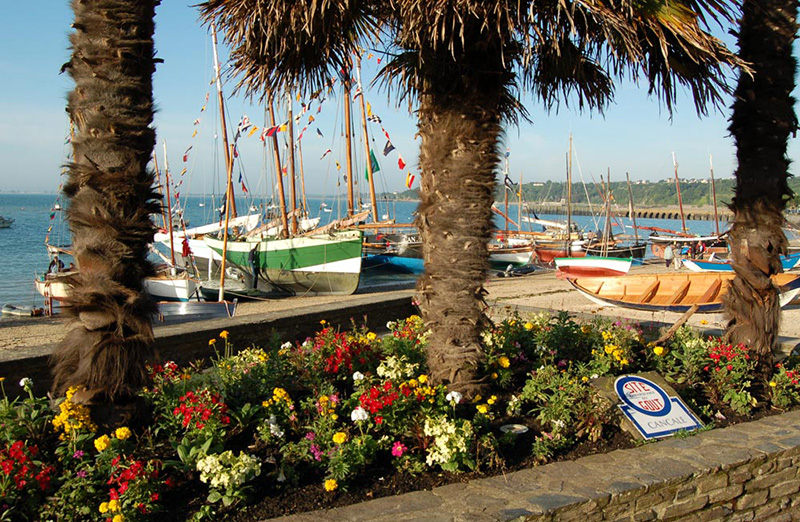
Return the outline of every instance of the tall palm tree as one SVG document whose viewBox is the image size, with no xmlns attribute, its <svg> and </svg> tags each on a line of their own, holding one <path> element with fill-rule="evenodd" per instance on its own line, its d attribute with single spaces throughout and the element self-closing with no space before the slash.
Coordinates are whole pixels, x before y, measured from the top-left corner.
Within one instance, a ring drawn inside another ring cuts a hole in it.
<svg viewBox="0 0 800 522">
<path fill-rule="evenodd" d="M 482 299 L 492 221 L 491 211 L 503 124 L 527 116 L 517 94 L 530 90 L 548 109 L 571 99 L 581 108 L 602 109 L 613 95 L 613 79 L 627 77 L 644 81 L 671 111 L 678 84 L 690 88 L 699 112 L 720 100 L 725 65 L 738 61 L 724 46 L 701 29 L 705 15 L 714 20 L 730 16 L 728 0 L 613 0 L 609 2 L 549 0 L 542 1 L 416 0 L 207 0 L 199 5 L 204 20 L 224 28 L 241 89 L 262 99 L 268 92 L 284 90 L 308 91 L 322 87 L 363 46 L 373 46 L 390 57 L 381 75 L 390 91 L 397 87 L 400 97 L 418 102 L 422 200 L 416 220 L 424 242 L 425 272 L 417 288 L 423 320 L 432 329 L 427 356 L 434 381 L 468 393 L 480 387 L 477 369 L 483 358 L 479 333 L 487 320 Z"/>
<path fill-rule="evenodd" d="M 738 34 L 739 56 L 751 64 L 752 74 L 741 74 L 736 88 L 729 129 L 735 140 L 738 165 L 736 170 L 734 195 L 730 207 L 735 215 L 730 237 L 733 267 L 737 275 L 725 299 L 725 308 L 729 320 L 726 335 L 731 342 L 746 344 L 758 354 L 761 373 L 766 375 L 772 366 L 773 352 L 777 345 L 780 320 L 778 290 L 769 277 L 781 271 L 780 255 L 786 253 L 788 244 L 782 228 L 786 203 L 794 196 L 788 185 L 790 162 L 786 154 L 788 137 L 797 131 L 798 123 L 794 110 L 795 99 L 791 94 L 794 88 L 797 64 L 792 51 L 798 28 L 797 21 L 798 6 L 796 0 L 744 0 Z"/>
<path fill-rule="evenodd" d="M 72 55 L 65 67 L 75 82 L 75 89 L 69 94 L 67 110 L 77 130 L 72 141 L 74 154 L 64 192 L 70 198 L 67 213 L 79 274 L 71 279 L 72 288 L 66 309 L 76 321 L 54 353 L 54 389 L 60 393 L 72 385 L 86 388 L 75 397 L 94 406 L 96 413 L 112 422 L 123 422 L 119 415 L 135 412 L 135 396 L 146 379 L 145 360 L 151 353 L 153 338 L 151 321 L 153 306 L 143 292 L 142 279 L 154 271 L 146 255 L 155 231 L 150 215 L 160 209 L 152 172 L 147 167 L 154 145 L 152 79 L 155 65 L 153 37 L 156 0 L 73 0 L 74 31 L 70 36 Z"/>
</svg>

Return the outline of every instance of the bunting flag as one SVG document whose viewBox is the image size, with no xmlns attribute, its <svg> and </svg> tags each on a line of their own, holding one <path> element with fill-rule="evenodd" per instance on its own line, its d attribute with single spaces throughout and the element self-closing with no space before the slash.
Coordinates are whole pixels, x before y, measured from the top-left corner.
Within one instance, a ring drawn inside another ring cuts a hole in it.
<svg viewBox="0 0 800 522">
<path fill-rule="evenodd" d="M 194 146 L 189 146 L 186 150 L 183 155 L 183 161 L 185 164 L 188 160 L 188 155 L 191 150 L 193 147 Z"/>
<path fill-rule="evenodd" d="M 274 136 L 276 132 L 279 132 L 279 127 L 275 126 L 276 127 L 271 127 L 265 130 L 264 134 L 266 137 L 270 137 Z"/>
<path fill-rule="evenodd" d="M 183 176 L 187 171 L 187 169 L 188 168 L 184 167 L 181 172 L 180 175 Z"/>
<path fill-rule="evenodd" d="M 337 170 L 341 170 L 341 166 L 339 162 L 337 161 L 335 162 Z"/>
<path fill-rule="evenodd" d="M 367 59 L 371 59 L 373 57 L 373 53 L 369 53 L 367 57 Z"/>
<path fill-rule="evenodd" d="M 251 130 L 248 132 L 247 136 L 250 137 L 257 131 L 260 129 L 256 126 L 253 126 Z"/>
<path fill-rule="evenodd" d="M 374 174 L 380 171 L 380 166 L 374 154 L 374 151 L 370 150 L 370 164 L 372 169 L 372 173 Z M 365 169 L 365 179 L 369 180 L 369 169 Z"/>
<path fill-rule="evenodd" d="M 200 119 L 198 119 L 200 118 L 196 119 L 193 123 L 194 126 L 196 126 L 200 124 Z M 201 110 L 202 112 L 202 109 Z"/>
<path fill-rule="evenodd" d="M 358 86 L 355 92 L 352 97 L 353 101 L 355 101 L 358 97 L 362 95 L 362 90 L 360 86 Z"/>
<path fill-rule="evenodd" d="M 315 120 L 314 116 L 312 115 L 310 115 L 308 119 L 308 124 L 313 123 Z"/>
<path fill-rule="evenodd" d="M 409 171 L 407 175 L 406 184 L 407 188 L 411 189 L 415 179 L 415 176 L 410 172 Z"/>
<path fill-rule="evenodd" d="M 403 155 L 398 154 L 398 165 L 400 170 L 404 170 L 406 164 L 403 159 L 402 156 Z"/>
<path fill-rule="evenodd" d="M 324 137 L 324 136 L 320 129 L 318 128 L 316 128 L 316 132 L 320 137 Z"/>
<path fill-rule="evenodd" d="M 368 101 L 366 104 L 367 116 L 370 117 L 372 116 L 371 104 Z"/>
<path fill-rule="evenodd" d="M 509 189 L 510 190 L 514 190 L 514 188 L 516 184 L 509 178 L 507 174 L 505 176 L 504 183 L 505 187 Z"/>
<path fill-rule="evenodd" d="M 206 104 L 205 104 L 201 107 L 200 111 L 201 113 L 205 111 L 206 109 Z"/>
<path fill-rule="evenodd" d="M 505 154 L 505 156 L 507 159 L 510 155 L 510 148 L 507 148 Z"/>
<path fill-rule="evenodd" d="M 387 138 L 387 140 L 386 144 L 383 150 L 383 155 L 386 156 L 393 150 L 395 149 L 395 148 Z"/>
<path fill-rule="evenodd" d="M 325 158 L 330 152 L 331 154 L 331 149 L 327 149 L 320 158 L 321 159 Z"/>
<path fill-rule="evenodd" d="M 366 119 L 371 122 L 380 124 L 381 123 L 381 119 L 376 115 L 370 115 L 372 116 L 368 116 Z"/>
<path fill-rule="evenodd" d="M 243 183 L 243 179 L 242 174 L 243 173 L 239 172 L 238 182 L 241 183 Z"/>
<path fill-rule="evenodd" d="M 282 171 L 282 175 L 286 176 L 288 171 L 287 170 L 287 166 L 283 166 L 281 170 Z"/>
<path fill-rule="evenodd" d="M 239 156 L 238 150 L 238 146 L 234 144 L 233 150 L 233 154 L 234 158 L 238 158 Z"/>
<path fill-rule="evenodd" d="M 287 124 L 285 123 L 279 126 L 279 131 L 281 132 L 285 132 L 287 128 Z"/>
<path fill-rule="evenodd" d="M 197 129 L 195 129 L 192 134 L 192 138 L 196 137 L 197 133 L 198 133 Z"/>
<path fill-rule="evenodd" d="M 245 184 L 242 181 L 241 185 L 242 191 L 244 194 L 248 194 L 248 190 Z"/>
<path fill-rule="evenodd" d="M 381 58 L 377 58 L 377 64 L 380 64 L 382 60 Z"/>
</svg>

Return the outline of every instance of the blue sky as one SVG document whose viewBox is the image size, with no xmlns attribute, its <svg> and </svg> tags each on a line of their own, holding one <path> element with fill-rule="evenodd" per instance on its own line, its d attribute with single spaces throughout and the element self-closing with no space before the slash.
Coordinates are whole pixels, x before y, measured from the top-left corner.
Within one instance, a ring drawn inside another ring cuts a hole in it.
<svg viewBox="0 0 800 522">
<path fill-rule="evenodd" d="M 574 140 L 574 180 L 591 182 L 610 169 L 612 181 L 623 181 L 627 171 L 633 180 L 658 180 L 673 176 L 672 151 L 676 154 L 681 178 L 708 178 L 709 154 L 713 155 L 716 178 L 731 177 L 735 159 L 732 141 L 727 135 L 728 108 L 700 120 L 688 95 L 681 94 L 673 118 L 653 99 L 648 97 L 645 89 L 626 82 L 617 86 L 616 102 L 602 115 L 577 112 L 563 107 L 557 114 L 546 114 L 534 101 L 526 100 L 534 123 L 507 129 L 504 146 L 510 149 L 510 176 L 516 181 L 522 174 L 524 181 L 563 180 L 570 132 Z M 0 33 L 2 82 L 0 89 L 0 191 L 51 192 L 58 188 L 60 168 L 69 150 L 63 140 L 67 133 L 66 96 L 73 85 L 67 74 L 59 75 L 60 66 L 69 59 L 68 38 L 72 16 L 68 1 L 36 0 L 6 4 Z M 156 54 L 166 62 L 158 65 L 154 81 L 159 162 L 166 139 L 171 170 L 176 176 L 184 167 L 188 168 L 181 191 L 194 193 L 211 192 L 219 182 L 222 167 L 214 137 L 219 127 L 214 87 L 209 84 L 214 70 L 209 32 L 199 24 L 196 10 L 187 3 L 168 0 L 156 9 Z M 377 125 L 369 124 L 382 171 L 376 175 L 379 191 L 404 191 L 407 170 L 415 171 L 419 141 L 414 141 L 415 121 L 405 108 L 390 104 L 385 93 L 369 87 L 366 97 L 397 149 L 385 157 L 380 153 L 386 140 Z M 307 130 L 302 143 L 308 194 L 333 194 L 343 174 L 335 168 L 335 161 L 345 164 L 341 134 L 341 97 L 338 93 L 325 102 L 317 119 Z M 256 136 L 240 139 L 241 160 L 233 173 L 237 178 L 240 171 L 251 193 L 264 191 L 268 183 L 261 145 Z M 263 127 L 264 109 L 232 94 L 232 81 L 224 84 L 229 116 L 234 123 L 246 114 L 256 126 Z M 363 76 L 367 85 L 376 70 L 375 59 L 365 61 Z M 357 172 L 364 172 L 363 144 L 356 141 Z M 397 166 L 398 152 L 408 165 L 403 172 Z M 212 95 L 205 112 L 200 112 L 206 93 Z M 189 145 L 193 147 L 185 164 L 181 157 Z M 792 143 L 789 156 L 797 158 L 797 147 Z M 227 58 L 227 50 L 220 44 L 221 59 Z M 328 147 L 333 152 L 319 159 Z M 325 137 L 317 136 L 318 127 Z"/>
</svg>

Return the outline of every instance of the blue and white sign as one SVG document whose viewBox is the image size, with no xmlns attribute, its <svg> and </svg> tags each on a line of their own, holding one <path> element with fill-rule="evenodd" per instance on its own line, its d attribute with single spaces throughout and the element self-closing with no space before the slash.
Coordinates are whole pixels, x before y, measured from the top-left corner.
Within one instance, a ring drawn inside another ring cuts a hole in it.
<svg viewBox="0 0 800 522">
<path fill-rule="evenodd" d="M 693 430 L 703 426 L 699 421 L 678 397 L 671 397 L 659 386 L 653 382 L 640 376 L 630 375 L 617 378 L 614 385 L 614 389 L 622 402 L 619 406 L 623 413 L 633 424 L 646 440 L 668 436 L 680 430 Z"/>
</svg>

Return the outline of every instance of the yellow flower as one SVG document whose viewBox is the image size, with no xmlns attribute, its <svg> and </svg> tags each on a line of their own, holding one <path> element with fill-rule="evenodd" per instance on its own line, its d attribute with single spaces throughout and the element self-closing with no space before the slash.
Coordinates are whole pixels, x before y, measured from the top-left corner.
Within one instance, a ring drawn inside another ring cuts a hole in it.
<svg viewBox="0 0 800 522">
<path fill-rule="evenodd" d="M 377 337 L 377 335 L 373 332 L 368 332 L 366 338 L 371 341 L 376 339 Z"/>
<path fill-rule="evenodd" d="M 582 382 L 588 382 L 589 378 L 587 376 L 583 376 L 582 378 Z"/>
<path fill-rule="evenodd" d="M 108 512 L 108 503 L 106 502 L 104 502 L 100 504 L 99 508 L 99 512 L 104 514 Z"/>
<path fill-rule="evenodd" d="M 700 321 L 701 326 L 702 325 L 704 325 L 708 324 L 708 321 L 704 319 Z"/>
<path fill-rule="evenodd" d="M 484 404 L 480 404 L 476 406 L 477 411 L 482 414 L 486 414 L 488 411 L 488 406 Z"/>
<path fill-rule="evenodd" d="M 494 371 L 491 375 L 492 380 L 493 379 L 497 379 L 498 378 L 498 374 L 495 372 Z"/>
<path fill-rule="evenodd" d="M 94 440 L 94 445 L 98 452 L 101 452 L 108 448 L 110 441 L 109 437 L 106 435 L 102 435 L 102 436 Z"/>
<path fill-rule="evenodd" d="M 494 404 L 496 401 L 496 396 L 493 395 L 487 400 L 487 404 L 490 405 Z"/>
<path fill-rule="evenodd" d="M 115 512 L 120 510 L 119 500 L 113 499 L 108 502 L 108 510 L 112 512 Z"/>
<path fill-rule="evenodd" d="M 498 360 L 498 364 L 503 368 L 508 368 L 510 365 L 510 361 L 508 357 L 506 356 L 501 356 Z"/>
<path fill-rule="evenodd" d="M 116 514 L 112 519 L 112 522 L 124 522 L 125 518 L 124 519 L 124 515 L 120 514 Z"/>
<path fill-rule="evenodd" d="M 415 379 L 411 379 L 408 384 L 409 384 L 409 386 L 413 388 L 418 386 L 418 381 Z"/>
<path fill-rule="evenodd" d="M 324 486 L 325 490 L 330 492 L 336 490 L 338 487 L 338 482 L 334 479 L 329 479 L 325 481 Z"/>
<path fill-rule="evenodd" d="M 769 384 L 770 387 L 776 387 L 777 385 L 778 384 L 774 381 L 770 381 Z"/>
<path fill-rule="evenodd" d="M 527 330 L 532 330 L 534 326 L 531 322 L 527 322 L 524 324 L 524 328 Z"/>
<path fill-rule="evenodd" d="M 208 341 L 208 345 L 211 346 L 215 346 L 213 345 L 217 344 L 217 340 L 215 339 L 209 339 Z"/>
<path fill-rule="evenodd" d="M 425 383 L 428 381 L 428 376 L 424 374 L 423 374 L 419 376 L 418 379 L 419 382 L 424 384 Z"/>
<path fill-rule="evenodd" d="M 660 356 L 664 353 L 664 348 L 661 346 L 655 346 L 653 349 L 653 353 L 654 351 L 655 355 Z"/>
<path fill-rule="evenodd" d="M 223 339 L 227 339 L 229 335 L 229 332 L 226 330 L 222 330 L 224 331 L 220 332 L 219 337 Z"/>
<path fill-rule="evenodd" d="M 130 429 L 126 427 L 121 427 L 115 430 L 115 435 L 117 439 L 121 440 L 125 440 L 130 437 L 132 433 Z"/>
<path fill-rule="evenodd" d="M 334 413 L 331 415 L 331 419 L 335 421 L 336 420 L 338 419 L 338 415 Z M 331 412 L 333 411 L 332 409 Z"/>
<path fill-rule="evenodd" d="M 610 354 L 614 352 L 614 351 L 617 347 L 615 345 L 611 344 L 607 345 L 606 345 L 604 349 L 606 354 Z"/>
<path fill-rule="evenodd" d="M 320 325 L 324 325 L 323 326 L 326 324 L 326 320 L 322 319 L 324 320 L 320 320 Z"/>
<path fill-rule="evenodd" d="M 4 377 L 0 377 L 0 382 L 2 382 L 6 380 L 6 377 L 2 376 Z"/>
<path fill-rule="evenodd" d="M 333 442 L 337 444 L 340 444 L 344 443 L 347 439 L 347 435 L 343 432 L 337 432 L 333 437 Z"/>
<path fill-rule="evenodd" d="M 629 363 L 630 362 L 626 359 L 622 359 L 620 362 L 622 366 L 628 365 Z"/>
</svg>

